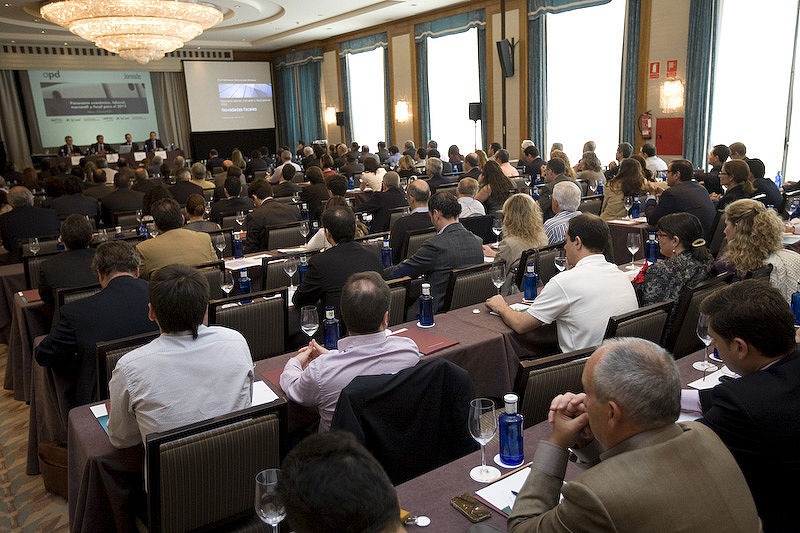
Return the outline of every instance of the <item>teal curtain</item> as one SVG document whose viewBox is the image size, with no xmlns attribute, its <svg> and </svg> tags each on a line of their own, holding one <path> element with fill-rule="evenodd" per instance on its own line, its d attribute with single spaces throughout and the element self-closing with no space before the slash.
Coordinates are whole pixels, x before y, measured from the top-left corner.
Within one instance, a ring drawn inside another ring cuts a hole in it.
<svg viewBox="0 0 800 533">
<path fill-rule="evenodd" d="M 530 138 L 542 153 L 543 157 L 546 144 L 547 97 L 546 92 L 547 57 L 546 50 L 546 17 L 541 13 L 529 21 L 529 122 Z"/>
<path fill-rule="evenodd" d="M 602 5 L 610 2 L 612 0 L 529 0 L 529 4 L 528 17 L 530 21 L 537 17 L 542 16 L 547 13 L 559 13 L 577 9 Z"/>
<path fill-rule="evenodd" d="M 637 127 L 638 65 L 640 28 L 641 20 L 641 0 L 627 0 L 625 31 L 625 39 L 623 45 L 623 74 L 621 78 L 620 105 L 621 116 L 620 125 L 620 140 L 630 142 L 633 146 L 636 135 Z"/>
<path fill-rule="evenodd" d="M 391 88 L 391 74 L 389 68 L 389 58 L 388 45 L 384 50 L 384 79 L 385 101 L 385 111 L 384 115 L 386 136 L 386 144 L 387 148 L 393 144 L 394 142 L 392 131 L 393 101 L 393 96 Z"/>
<path fill-rule="evenodd" d="M 293 148 L 301 139 L 308 143 L 323 136 L 320 91 L 321 65 L 323 54 L 321 46 L 276 57 L 274 61 L 275 87 L 275 99 L 278 123 L 278 143 Z"/>
<path fill-rule="evenodd" d="M 345 116 L 345 136 L 346 142 L 353 142 L 351 106 L 352 104 L 349 92 L 349 75 L 347 61 L 347 54 L 352 54 L 371 51 L 377 48 L 384 47 L 384 73 L 385 111 L 384 115 L 385 123 L 385 133 L 387 144 L 391 142 L 391 116 L 390 112 L 391 98 L 390 77 L 388 67 L 388 36 L 385 32 L 346 41 L 339 44 L 339 55 L 343 101 L 341 106 Z"/>
<path fill-rule="evenodd" d="M 689 35 L 687 46 L 687 54 L 684 120 L 684 157 L 696 167 L 702 167 L 704 163 L 710 112 L 709 97 L 712 80 L 711 74 L 714 60 L 714 40 L 719 4 L 718 0 L 690 0 Z"/>
<path fill-rule="evenodd" d="M 429 99 L 428 70 L 427 37 L 435 38 L 460 33 L 474 27 L 478 28 L 478 46 L 480 95 L 482 106 L 482 131 L 481 138 L 486 146 L 486 57 L 485 10 L 481 9 L 415 25 L 415 40 L 417 48 L 418 115 L 422 137 L 421 144 L 427 143 L 431 136 Z"/>
</svg>

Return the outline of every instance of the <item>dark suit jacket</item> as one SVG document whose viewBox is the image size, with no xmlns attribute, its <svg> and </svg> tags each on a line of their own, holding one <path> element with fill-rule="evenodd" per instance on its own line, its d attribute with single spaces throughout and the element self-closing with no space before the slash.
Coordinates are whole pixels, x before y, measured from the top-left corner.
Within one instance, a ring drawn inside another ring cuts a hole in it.
<svg viewBox="0 0 800 533">
<path fill-rule="evenodd" d="M 536 157 L 532 163 L 522 163 L 522 173 L 527 175 L 534 176 L 541 175 L 541 168 L 545 163 L 540 157 Z"/>
<path fill-rule="evenodd" d="M 33 237 L 54 236 L 59 234 L 60 228 L 59 220 L 55 211 L 51 209 L 29 206 L 15 208 L 4 214 L 0 215 L 0 236 L 12 262 L 20 261 L 19 252 L 19 245 L 29 238 Z"/>
<path fill-rule="evenodd" d="M 271 200 L 266 200 L 257 208 L 247 215 L 245 225 L 247 232 L 246 240 L 244 244 L 244 251 L 247 253 L 256 251 L 265 250 L 267 245 L 267 236 L 266 227 L 283 224 L 301 220 L 299 211 L 296 207 Z"/>
<path fill-rule="evenodd" d="M 408 205 L 405 192 L 401 189 L 397 187 L 393 187 L 385 191 L 373 193 L 367 202 L 361 205 L 358 209 L 359 212 L 371 212 L 373 216 L 371 227 L 371 232 L 375 233 L 388 231 L 391 217 L 391 209 Z"/>
<path fill-rule="evenodd" d="M 710 193 L 724 194 L 719 178 L 719 174 L 721 170 L 721 167 L 712 168 L 708 173 L 702 172 L 696 175 L 696 179 L 703 182 L 702 184 L 707 190 Z"/>
<path fill-rule="evenodd" d="M 301 165 L 304 170 L 306 170 L 312 166 L 316 166 L 321 168 L 320 160 L 313 155 L 302 158 Z"/>
<path fill-rule="evenodd" d="M 195 194 L 203 195 L 203 191 L 202 187 L 188 181 L 180 181 L 169 187 L 169 191 L 177 202 L 182 205 L 185 205 L 190 195 Z"/>
<path fill-rule="evenodd" d="M 347 163 L 340 167 L 340 174 L 341 174 L 347 177 L 350 177 L 358 173 L 363 173 L 364 169 L 363 165 L 357 162 Z"/>
<path fill-rule="evenodd" d="M 129 189 L 118 189 L 106 196 L 102 200 L 102 213 L 104 221 L 107 227 L 113 223 L 113 219 L 112 214 L 121 212 L 134 211 L 142 208 L 142 202 L 144 197 L 143 193 Z"/>
<path fill-rule="evenodd" d="M 253 209 L 254 205 L 252 199 L 241 197 L 234 197 L 230 198 L 226 198 L 214 203 L 211 210 L 210 215 L 211 221 L 221 224 L 223 217 L 232 216 L 236 215 L 240 211 L 244 211 L 245 213 Z"/>
<path fill-rule="evenodd" d="M 253 176 L 255 171 L 267 171 L 268 166 L 265 160 L 261 158 L 256 159 L 252 159 L 247 162 L 244 172 L 245 176 Z"/>
<path fill-rule="evenodd" d="M 688 212 L 698 217 L 704 230 L 706 240 L 710 240 L 710 235 L 714 219 L 716 214 L 716 210 L 705 187 L 694 181 L 681 181 L 662 193 L 658 201 L 652 199 L 647 201 L 645 210 L 647 218 L 647 222 L 651 225 L 656 225 L 660 218 L 668 214 L 679 212 Z"/>
<path fill-rule="evenodd" d="M 98 282 L 97 274 L 92 270 L 91 265 L 95 252 L 93 248 L 70 250 L 55 255 L 41 264 L 39 275 L 39 293 L 42 301 L 51 305 L 55 305 L 55 290 L 61 288 L 80 287 L 94 284 Z"/>
<path fill-rule="evenodd" d="M 310 257 L 308 263 L 308 268 L 299 287 L 293 296 L 293 304 L 297 310 L 305 305 L 315 305 L 320 302 L 320 308 L 323 313 L 326 306 L 333 306 L 337 318 L 341 319 L 340 306 L 341 290 L 348 278 L 353 274 L 366 271 L 372 271 L 382 274 L 383 270 L 381 259 L 376 250 L 353 241 L 340 244 Z M 344 325 L 340 321 L 340 329 Z"/>
<path fill-rule="evenodd" d="M 437 190 L 440 186 L 449 184 L 453 183 L 452 178 L 441 174 L 437 174 L 432 177 L 426 180 L 430 188 L 431 195 L 435 194 Z"/>
<path fill-rule="evenodd" d="M 428 212 L 418 212 L 407 215 L 396 220 L 395 224 L 390 234 L 390 245 L 392 249 L 392 260 L 395 265 L 402 260 L 401 254 L 401 250 L 406 231 L 428 228 L 433 228 L 432 223 Z"/>
<path fill-rule="evenodd" d="M 728 189 L 724 196 L 718 200 L 716 207 L 717 210 L 724 210 L 726 206 L 735 201 L 742 199 L 749 198 L 751 195 L 746 194 L 743 189 L 741 185 L 737 185 Z"/>
<path fill-rule="evenodd" d="M 390 154 L 389 153 L 387 149 L 383 149 L 376 152 L 376 154 L 379 158 L 380 163 L 384 163 L 388 158 Z"/>
<path fill-rule="evenodd" d="M 319 220 L 320 217 L 323 210 L 323 205 L 330 197 L 329 191 L 324 183 L 319 184 L 312 184 L 303 188 L 300 193 L 301 201 L 307 204 L 309 212 L 309 216 L 311 220 Z"/>
<path fill-rule="evenodd" d="M 772 205 L 780 213 L 782 209 L 783 199 L 780 191 L 773 181 L 765 178 L 757 178 L 752 182 L 757 194 L 765 193 L 766 197 L 763 203 L 766 205 Z"/>
<path fill-rule="evenodd" d="M 345 166 L 347 162 L 345 156 L 340 156 L 342 157 L 338 157 L 334 158 L 334 168 L 336 168 L 340 169 Z"/>
<path fill-rule="evenodd" d="M 152 140 L 148 139 L 141 144 L 142 148 L 143 146 L 144 151 L 153 151 L 156 149 L 164 149 L 164 146 L 159 138 L 154 141 L 150 141 Z M 155 143 L 155 149 L 153 144 Z"/>
<path fill-rule="evenodd" d="M 472 167 L 470 171 L 463 173 L 465 174 L 460 177 L 460 179 L 467 178 L 467 177 L 472 178 L 476 180 L 478 180 L 482 172 L 480 168 L 478 167 Z"/>
<path fill-rule="evenodd" d="M 543 214 L 543 219 L 546 220 L 553 217 L 555 214 L 552 209 L 552 196 L 553 190 L 556 184 L 565 181 L 570 181 L 578 185 L 576 180 L 563 174 L 554 179 L 552 182 L 546 184 L 540 191 L 540 196 L 538 201 Z M 487 209 L 487 213 L 489 213 L 490 209 Z"/>
<path fill-rule="evenodd" d="M 76 214 L 87 215 L 91 217 L 97 217 L 99 210 L 98 199 L 84 194 L 77 193 L 58 197 L 53 199 L 50 204 L 51 208 L 55 210 L 61 220 L 71 214 Z"/>
<path fill-rule="evenodd" d="M 146 178 L 148 179 L 133 181 L 131 189 L 145 194 L 155 187 L 159 186 L 163 186 L 163 180 L 160 178 L 150 179 L 152 178 Z"/>
<path fill-rule="evenodd" d="M 283 182 L 273 186 L 273 196 L 277 198 L 280 197 L 286 197 L 293 196 L 295 192 L 299 192 L 302 190 L 301 186 L 295 183 L 289 182 Z"/>
<path fill-rule="evenodd" d="M 116 152 L 111 145 L 107 143 L 103 143 L 102 149 L 107 153 L 114 153 Z M 93 143 L 90 147 L 90 152 L 93 153 L 97 153 L 100 151 L 100 147 L 99 143 Z"/>
<path fill-rule="evenodd" d="M 766 532 L 775 531 L 797 531 L 795 486 L 800 472 L 798 453 L 800 449 L 800 357 L 800 351 L 796 351 L 768 368 L 734 380 L 722 382 L 712 389 L 700 390 L 700 399 L 703 416 L 700 420 L 716 433 L 734 456 L 747 481 Z"/>
<path fill-rule="evenodd" d="M 211 171 L 213 168 L 217 167 L 221 169 L 223 166 L 223 159 L 219 157 L 215 157 L 208 160 L 207 167 L 208 171 Z"/>
<path fill-rule="evenodd" d="M 96 199 L 101 200 L 110 194 L 114 192 L 114 187 L 109 184 L 95 184 L 85 189 L 84 192 L 85 195 Z"/>
<path fill-rule="evenodd" d="M 444 298 L 451 270 L 484 263 L 482 240 L 471 232 L 465 229 L 461 223 L 457 222 L 449 225 L 439 234 L 427 239 L 414 255 L 393 268 L 391 272 L 392 279 L 408 275 L 417 276 L 424 274 L 431 286 L 431 294 L 434 300 L 434 307 L 436 312 L 440 311 L 444 303 Z"/>
<path fill-rule="evenodd" d="M 59 152 L 64 154 L 68 156 L 71 155 L 81 155 L 82 153 L 81 148 L 73 144 L 71 149 L 65 144 L 60 147 Z"/>
<path fill-rule="evenodd" d="M 36 347 L 35 358 L 40 365 L 50 367 L 70 384 L 66 397 L 71 401 L 65 410 L 97 400 L 95 347 L 98 342 L 112 340 L 157 330 L 157 325 L 148 318 L 148 297 L 146 281 L 128 276 L 121 276 L 110 281 L 106 288 L 94 295 L 66 305 L 62 307 L 60 320 L 55 329 Z"/>
</svg>

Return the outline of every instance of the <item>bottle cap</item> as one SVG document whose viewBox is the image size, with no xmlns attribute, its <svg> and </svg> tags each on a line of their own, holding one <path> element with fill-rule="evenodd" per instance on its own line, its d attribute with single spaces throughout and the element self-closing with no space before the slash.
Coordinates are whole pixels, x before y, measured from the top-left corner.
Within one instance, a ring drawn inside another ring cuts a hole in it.
<svg viewBox="0 0 800 533">
<path fill-rule="evenodd" d="M 122 231 L 122 227 L 120 226 L 116 226 L 116 231 L 117 233 L 121 233 Z"/>
<path fill-rule="evenodd" d="M 300 260 L 301 262 L 305 262 L 307 261 L 307 257 L 306 254 L 301 254 L 300 256 Z"/>
<path fill-rule="evenodd" d="M 333 319 L 335 316 L 334 310 L 332 306 L 327 306 L 325 312 L 326 319 Z"/>
<path fill-rule="evenodd" d="M 518 395 L 511 393 L 507 393 L 509 394 L 504 395 L 503 399 L 505 403 L 506 414 L 513 414 L 517 412 Z"/>
<path fill-rule="evenodd" d="M 526 268 L 527 272 L 532 273 L 536 272 L 535 271 L 535 264 L 533 263 L 528 263 Z"/>
<path fill-rule="evenodd" d="M 246 278 L 247 276 L 247 271 L 246 269 L 242 269 L 240 272 L 240 277 L 242 278 Z"/>
<path fill-rule="evenodd" d="M 430 295 L 430 284 L 428 283 L 423 283 L 422 286 L 422 294 L 428 296 Z"/>
</svg>

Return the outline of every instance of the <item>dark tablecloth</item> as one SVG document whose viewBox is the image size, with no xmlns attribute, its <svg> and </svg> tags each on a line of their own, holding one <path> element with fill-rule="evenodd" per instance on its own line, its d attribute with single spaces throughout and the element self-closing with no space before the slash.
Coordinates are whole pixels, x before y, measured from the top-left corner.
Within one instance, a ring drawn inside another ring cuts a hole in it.
<svg viewBox="0 0 800 533">
<path fill-rule="evenodd" d="M 52 309 L 41 301 L 29 302 L 24 302 L 19 294 L 14 293 L 11 297 L 12 313 L 12 326 L 9 331 L 8 354 L 8 361 L 4 385 L 5 389 L 13 391 L 15 400 L 31 402 L 31 372 L 33 357 L 33 341 L 37 336 L 47 334 L 50 328 L 52 317 Z"/>
<path fill-rule="evenodd" d="M 9 333 L 9 329 L 11 325 L 13 313 L 13 295 L 17 292 L 25 289 L 24 268 L 22 263 L 17 263 L 13 264 L 0 266 L 0 342 L 8 344 Z"/>
</svg>

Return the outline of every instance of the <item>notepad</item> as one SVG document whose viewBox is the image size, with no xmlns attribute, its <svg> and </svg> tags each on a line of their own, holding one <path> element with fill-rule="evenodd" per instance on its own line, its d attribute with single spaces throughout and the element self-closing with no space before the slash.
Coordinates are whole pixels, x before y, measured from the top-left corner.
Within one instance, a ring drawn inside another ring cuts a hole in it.
<svg viewBox="0 0 800 533">
<path fill-rule="evenodd" d="M 90 407 L 90 410 L 96 418 L 107 435 L 108 433 L 108 421 L 109 417 L 107 407 L 105 403 L 100 404 L 96 405 Z"/>
<path fill-rule="evenodd" d="M 299 247 L 290 248 L 286 248 L 278 249 L 278 251 L 282 253 L 289 254 L 304 252 L 306 251 L 306 247 L 304 246 L 297 246 Z"/>
<path fill-rule="evenodd" d="M 272 256 L 267 253 L 264 253 L 237 259 L 229 259 L 225 261 L 225 268 L 229 270 L 240 270 L 244 268 L 251 268 L 261 266 L 263 258 L 268 258 Z"/>
<path fill-rule="evenodd" d="M 740 377 L 739 375 L 730 370 L 724 365 L 722 368 L 688 384 L 688 386 L 700 390 L 712 388 L 720 383 L 720 377 L 727 376 L 734 378 Z"/>
<path fill-rule="evenodd" d="M 516 498 L 516 493 L 520 492 L 531 470 L 531 466 L 527 465 L 502 477 L 496 481 L 479 490 L 475 493 L 477 497 L 485 503 L 499 512 L 507 518 L 512 509 Z"/>
<path fill-rule="evenodd" d="M 256 406 L 266 404 L 275 401 L 279 399 L 278 395 L 271 389 L 268 384 L 263 381 L 255 381 L 253 384 L 252 398 L 251 405 Z"/>
</svg>

